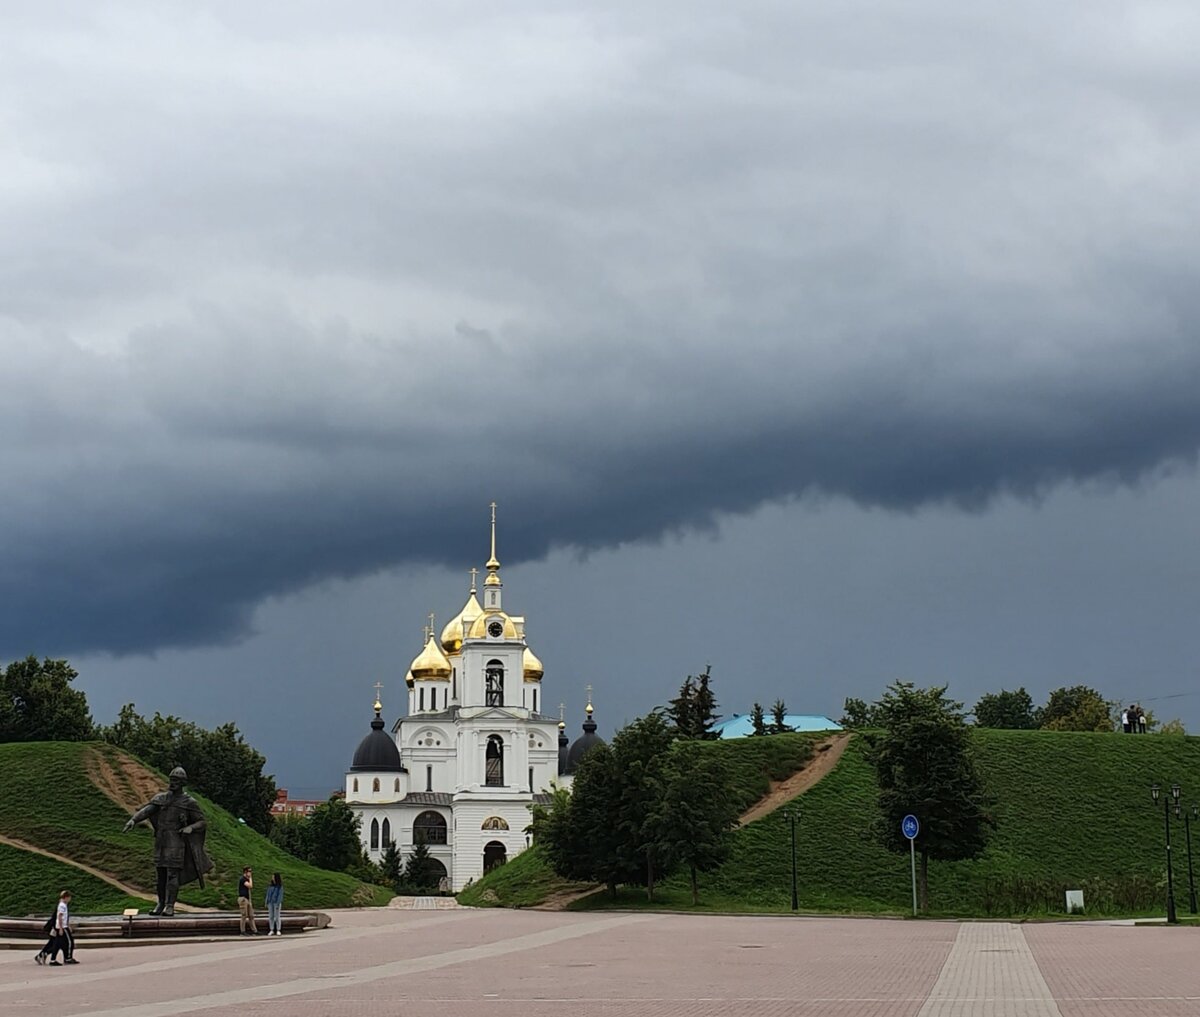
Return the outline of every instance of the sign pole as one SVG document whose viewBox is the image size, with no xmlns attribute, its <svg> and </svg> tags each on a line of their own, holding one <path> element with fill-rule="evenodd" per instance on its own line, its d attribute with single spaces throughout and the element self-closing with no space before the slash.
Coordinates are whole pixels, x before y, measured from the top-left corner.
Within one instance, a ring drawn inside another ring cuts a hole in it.
<svg viewBox="0 0 1200 1017">
<path fill-rule="evenodd" d="M 918 912 L 915 855 L 915 839 L 909 839 L 912 882 L 912 897 L 913 915 L 916 916 Z"/>
<path fill-rule="evenodd" d="M 915 840 L 919 832 L 920 826 L 918 819 L 910 813 L 903 818 L 901 825 L 902 834 L 908 839 L 910 846 L 910 857 L 913 906 L 913 915 L 916 916 L 918 912 L 917 889 L 915 857 Z"/>
</svg>

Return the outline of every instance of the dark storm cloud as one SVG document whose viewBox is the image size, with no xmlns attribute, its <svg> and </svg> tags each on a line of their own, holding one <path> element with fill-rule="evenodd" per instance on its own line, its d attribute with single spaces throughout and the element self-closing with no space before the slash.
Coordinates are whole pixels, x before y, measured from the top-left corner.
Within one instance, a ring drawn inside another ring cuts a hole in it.
<svg viewBox="0 0 1200 1017">
<path fill-rule="evenodd" d="M 779 499 L 840 494 L 867 505 L 907 511 L 938 502 L 979 510 L 1000 492 L 1034 498 L 1067 479 L 1128 483 L 1194 456 L 1200 440 L 1196 222 L 1197 129 L 1178 99 L 1200 85 L 1182 38 L 1198 29 L 1187 9 L 1071 5 L 1055 13 L 1019 5 L 1000 13 L 853 3 L 828 14 L 749 6 L 742 15 L 690 8 L 684 24 L 630 7 L 465 20 L 449 8 L 407 25 L 383 8 L 363 10 L 360 25 L 323 24 L 320 8 L 292 7 L 284 28 L 230 6 L 168 19 L 156 8 L 131 8 L 65 29 L 30 13 L 5 43 L 0 261 L 0 457 L 7 485 L 0 511 L 0 650 L 141 651 L 238 639 L 262 599 L 329 577 L 360 575 L 405 562 L 437 562 L 478 540 L 488 500 L 502 503 L 502 559 L 530 559 L 557 545 L 593 548 L 650 539 Z"/>
</svg>

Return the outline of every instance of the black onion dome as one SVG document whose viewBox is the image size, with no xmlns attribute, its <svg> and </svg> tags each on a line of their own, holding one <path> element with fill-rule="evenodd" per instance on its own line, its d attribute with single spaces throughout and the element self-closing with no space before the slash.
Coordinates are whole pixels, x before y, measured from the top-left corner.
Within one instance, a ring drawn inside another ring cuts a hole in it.
<svg viewBox="0 0 1200 1017">
<path fill-rule="evenodd" d="M 384 730 L 385 724 L 377 712 L 371 723 L 372 730 L 360 743 L 355 751 L 350 771 L 393 772 L 404 772 L 399 750 L 394 740 Z"/>
<path fill-rule="evenodd" d="M 586 719 L 582 726 L 583 734 L 570 745 L 567 755 L 565 774 L 572 774 L 583 757 L 592 749 L 605 743 L 596 733 L 597 727 L 589 707 Z"/>
</svg>

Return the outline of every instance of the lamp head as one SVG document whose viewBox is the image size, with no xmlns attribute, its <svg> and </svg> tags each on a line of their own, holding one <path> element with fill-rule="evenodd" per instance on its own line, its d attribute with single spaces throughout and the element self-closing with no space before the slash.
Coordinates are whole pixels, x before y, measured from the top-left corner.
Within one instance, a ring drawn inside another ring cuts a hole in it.
<svg viewBox="0 0 1200 1017">
<path fill-rule="evenodd" d="M 1181 793 L 1181 789 L 1180 784 L 1176 783 L 1171 786 L 1171 791 L 1173 799 L 1177 802 L 1179 801 Z"/>
<path fill-rule="evenodd" d="M 1153 800 L 1156 804 L 1160 797 L 1160 785 L 1156 783 L 1152 784 L 1150 789 Z"/>
</svg>

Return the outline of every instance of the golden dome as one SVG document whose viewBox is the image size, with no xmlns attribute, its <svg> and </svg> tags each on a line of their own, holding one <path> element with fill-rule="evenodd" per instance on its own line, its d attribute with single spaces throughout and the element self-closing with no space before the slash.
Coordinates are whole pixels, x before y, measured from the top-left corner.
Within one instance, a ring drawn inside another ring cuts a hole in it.
<svg viewBox="0 0 1200 1017">
<path fill-rule="evenodd" d="M 423 650 L 413 661 L 410 670 L 413 681 L 450 681 L 452 670 L 451 664 L 438 645 L 436 637 L 431 632 Z"/>
<path fill-rule="evenodd" d="M 464 625 L 469 627 L 483 612 L 473 588 L 468 599 L 462 610 L 443 628 L 440 641 L 443 651 L 450 656 L 457 655 L 461 651 L 464 629 Z"/>
<path fill-rule="evenodd" d="M 525 682 L 541 682 L 544 673 L 544 669 L 542 663 L 527 645 L 523 653 L 523 676 Z"/>
<path fill-rule="evenodd" d="M 485 638 L 488 634 L 488 628 L 492 621 L 500 621 L 503 627 L 502 638 L 511 640 L 519 638 L 516 627 L 509 616 L 501 612 L 493 612 L 480 615 L 473 623 L 468 633 L 468 638 Z"/>
<path fill-rule="evenodd" d="M 414 678 L 411 669 L 406 673 L 405 680 L 406 684 L 411 688 L 414 682 Z"/>
</svg>

